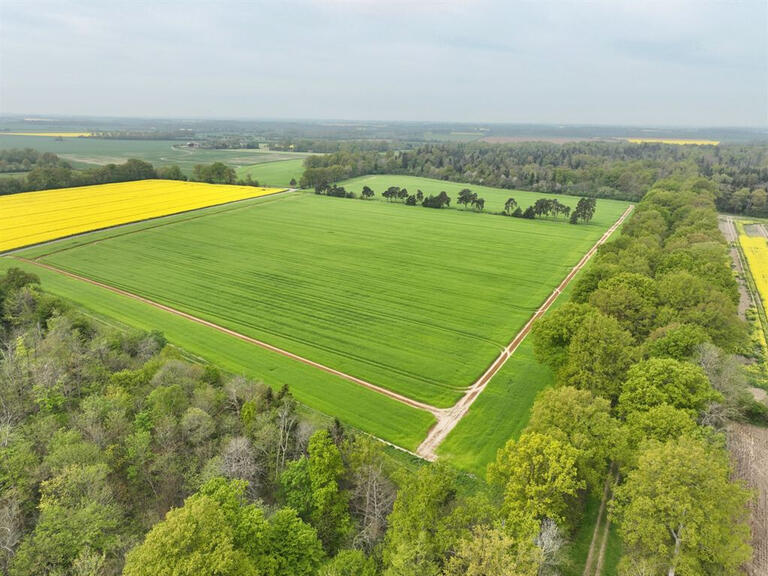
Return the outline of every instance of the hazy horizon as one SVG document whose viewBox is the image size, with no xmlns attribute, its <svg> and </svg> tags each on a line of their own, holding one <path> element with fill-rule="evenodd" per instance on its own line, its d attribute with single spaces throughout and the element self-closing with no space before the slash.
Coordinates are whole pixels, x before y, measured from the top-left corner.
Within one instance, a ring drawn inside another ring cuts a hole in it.
<svg viewBox="0 0 768 576">
<path fill-rule="evenodd" d="M 391 122 L 429 122 L 534 125 L 711 128 L 762 128 L 768 125 L 768 4 L 758 1 L 728 2 L 677 0 L 666 2 L 593 1 L 497 2 L 486 0 L 427 0 L 418 2 L 359 0 L 299 0 L 284 2 L 161 3 L 23 2 L 0 0 L 0 115 L 100 117 L 135 119 Z"/>
</svg>

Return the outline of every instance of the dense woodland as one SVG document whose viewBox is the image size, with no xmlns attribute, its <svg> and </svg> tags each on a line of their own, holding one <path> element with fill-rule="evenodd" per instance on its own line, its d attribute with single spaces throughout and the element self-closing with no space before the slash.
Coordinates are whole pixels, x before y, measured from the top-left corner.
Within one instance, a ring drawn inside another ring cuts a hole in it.
<svg viewBox="0 0 768 576">
<path fill-rule="evenodd" d="M 351 148 L 326 155 L 307 157 L 302 186 L 333 183 L 354 176 L 377 173 L 405 174 L 498 187 L 639 201 L 654 182 L 664 178 L 684 178 L 700 176 L 710 179 L 715 185 L 715 202 L 718 210 L 756 216 L 768 216 L 768 149 L 763 146 L 722 145 L 716 146 L 682 146 L 662 144 L 645 144 L 594 142 L 555 144 L 534 142 L 515 144 L 426 144 L 413 150 L 378 152 Z"/>
<path fill-rule="evenodd" d="M 618 481 L 611 509 L 625 547 L 620 574 L 736 574 L 750 554 L 746 507 L 750 493 L 732 480 L 722 429 L 731 419 L 766 423 L 766 410 L 747 394 L 744 371 L 736 355 L 755 355 L 746 325 L 737 317 L 737 291 L 715 215 L 716 183 L 698 178 L 659 181 L 651 188 L 618 238 L 605 246 L 578 283 L 571 302 L 545 317 L 533 332 L 536 356 L 556 373 L 556 387 L 543 392 L 532 407 L 530 422 L 519 438 L 511 439 L 488 469 L 486 482 L 471 482 L 441 464 L 401 465 L 373 441 L 331 422 L 303 417 L 290 393 L 188 361 L 158 333 L 135 333 L 106 327 L 45 292 L 35 277 L 14 269 L 0 279 L 2 319 L 0 367 L 0 568 L 12 575 L 322 575 L 413 576 L 558 574 L 568 563 L 568 541 L 580 523 L 588 493 L 600 494 L 607 479 Z"/>
<path fill-rule="evenodd" d="M 0 173 L 14 173 L 27 172 L 36 168 L 61 166 L 66 167 L 70 166 L 53 153 L 42 153 L 26 147 L 26 149 L 0 149 Z"/>
</svg>

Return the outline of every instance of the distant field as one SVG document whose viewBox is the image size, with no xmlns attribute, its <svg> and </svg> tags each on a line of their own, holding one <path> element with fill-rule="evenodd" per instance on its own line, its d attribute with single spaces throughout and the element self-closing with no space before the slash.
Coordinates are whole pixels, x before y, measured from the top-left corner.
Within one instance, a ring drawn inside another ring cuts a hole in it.
<svg viewBox="0 0 768 576">
<path fill-rule="evenodd" d="M 249 176 L 264 186 L 270 186 L 289 187 L 292 179 L 295 179 L 298 184 L 304 171 L 303 159 L 292 159 L 272 162 L 265 162 L 258 164 L 247 166 L 241 166 L 237 168 L 237 177 L 245 179 Z"/>
<path fill-rule="evenodd" d="M 80 168 L 111 163 L 121 163 L 132 157 L 147 161 L 156 166 L 178 164 L 185 174 L 191 174 L 195 164 L 201 164 L 219 161 L 232 166 L 240 166 L 292 159 L 301 159 L 308 155 L 303 153 L 275 152 L 254 149 L 228 150 L 188 148 L 183 141 L 169 140 L 121 140 L 90 138 L 67 138 L 61 141 L 52 138 L 43 138 L 36 136 L 13 136 L 6 133 L 0 133 L 0 149 L 11 148 L 31 148 L 44 152 L 52 152 L 71 162 L 75 168 Z"/>
<path fill-rule="evenodd" d="M 70 138 L 87 137 L 92 134 L 89 132 L 0 132 L 0 135 L 17 136 L 41 137 L 62 138 Z"/>
<path fill-rule="evenodd" d="M 145 180 L 139 181 L 39 191 L 0 196 L 0 252 L 88 231 L 205 207 L 274 193 L 280 189 L 220 185 L 164 180 Z"/>
<path fill-rule="evenodd" d="M 658 138 L 628 138 L 627 140 L 632 143 L 659 143 L 679 145 L 710 145 L 714 146 L 719 145 L 720 142 L 716 140 L 696 139 L 680 139 Z"/>
</svg>

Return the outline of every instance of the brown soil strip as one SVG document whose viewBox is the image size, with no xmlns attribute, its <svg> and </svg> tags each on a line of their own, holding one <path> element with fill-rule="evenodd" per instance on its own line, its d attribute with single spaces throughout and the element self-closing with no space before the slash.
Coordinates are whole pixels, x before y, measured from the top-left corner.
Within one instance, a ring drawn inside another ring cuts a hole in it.
<svg viewBox="0 0 768 576">
<path fill-rule="evenodd" d="M 604 520 L 604 514 L 610 491 L 610 485 L 611 479 L 610 477 L 605 480 L 604 490 L 598 514 L 597 521 L 595 525 L 591 542 L 583 573 L 583 576 L 589 576 L 594 572 L 592 569 L 595 557 L 595 549 L 599 539 L 600 529 Z"/>
<path fill-rule="evenodd" d="M 433 413 L 439 420 L 445 410 L 439 409 L 363 380 L 267 343 L 165 305 L 132 293 L 55 267 L 41 262 L 15 256 L 18 260 L 53 271 L 66 276 L 110 291 L 146 304 L 216 330 L 265 349 L 282 355 L 339 377 L 389 397 L 404 404 Z"/>
<path fill-rule="evenodd" d="M 438 421 L 430 430 L 426 438 L 418 448 L 417 453 L 427 460 L 433 460 L 437 458 L 436 451 L 439 446 L 463 417 L 491 379 L 503 366 L 529 333 L 533 324 L 546 313 L 554 302 L 575 276 L 631 213 L 634 206 L 630 205 L 617 221 L 611 226 L 580 260 L 541 306 L 477 381 L 470 386 L 460 400 L 451 408 L 438 417 Z"/>
<path fill-rule="evenodd" d="M 735 423 L 728 428 L 728 445 L 734 468 L 734 476 L 747 484 L 755 492 L 753 500 L 749 504 L 752 538 L 753 556 L 744 568 L 747 576 L 763 576 L 768 574 L 768 429 L 747 424 Z"/>
</svg>

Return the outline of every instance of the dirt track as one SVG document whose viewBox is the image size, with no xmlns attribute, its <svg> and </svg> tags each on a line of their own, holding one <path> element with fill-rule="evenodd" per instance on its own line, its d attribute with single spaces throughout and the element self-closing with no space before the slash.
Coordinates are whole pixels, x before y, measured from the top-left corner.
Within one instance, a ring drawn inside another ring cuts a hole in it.
<svg viewBox="0 0 768 576">
<path fill-rule="evenodd" d="M 464 416 L 491 379 L 503 366 L 529 333 L 534 323 L 546 313 L 554 302 L 575 276 L 591 258 L 602 244 L 607 240 L 624 221 L 634 208 L 631 204 L 621 216 L 603 235 L 572 269 L 566 277 L 528 321 L 507 347 L 503 349 L 499 355 L 481 377 L 467 389 L 463 397 L 450 409 L 441 415 L 437 415 L 438 421 L 429 432 L 426 438 L 416 451 L 419 455 L 428 460 L 433 460 L 437 458 L 436 449 Z"/>
</svg>

